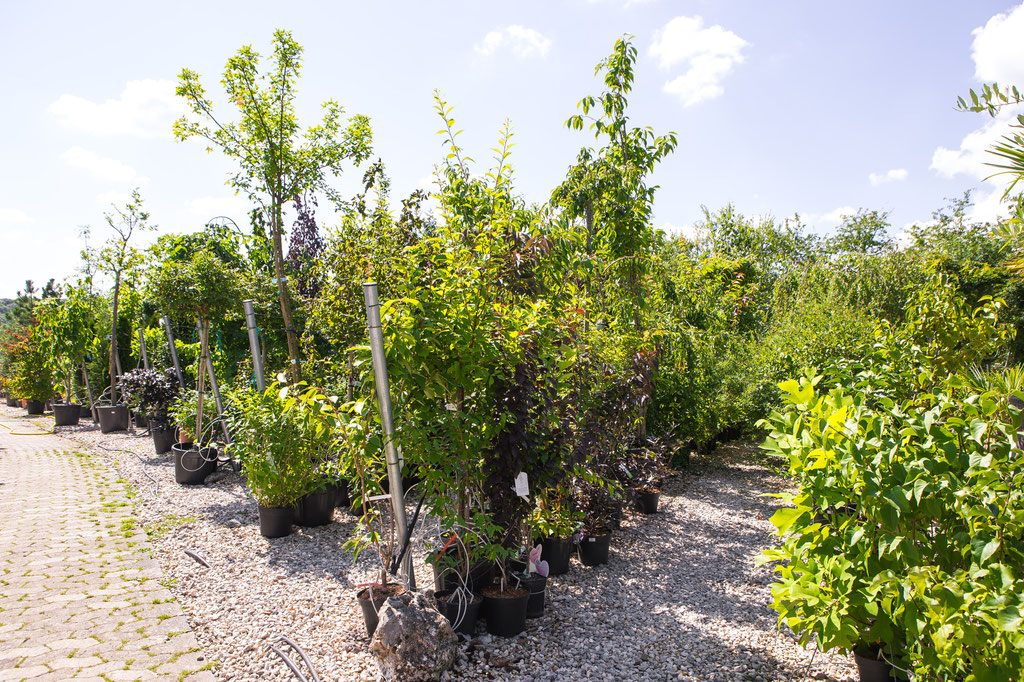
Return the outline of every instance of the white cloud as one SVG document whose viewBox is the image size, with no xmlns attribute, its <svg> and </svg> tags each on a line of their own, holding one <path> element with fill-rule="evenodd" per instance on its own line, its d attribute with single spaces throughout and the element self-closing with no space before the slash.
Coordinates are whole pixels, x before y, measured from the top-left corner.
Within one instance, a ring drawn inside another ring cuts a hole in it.
<svg viewBox="0 0 1024 682">
<path fill-rule="evenodd" d="M 111 182 L 128 184 L 129 183 L 142 184 L 146 179 L 139 176 L 134 168 L 118 160 L 100 156 L 96 153 L 78 146 L 73 146 L 63 153 L 60 158 L 72 166 L 86 170 L 94 177 L 98 179 Z"/>
<path fill-rule="evenodd" d="M 484 56 L 491 56 L 501 49 L 509 49 L 518 59 L 524 59 L 532 57 L 543 57 L 547 55 L 550 49 L 552 41 L 536 30 L 519 25 L 510 25 L 503 28 L 490 31 L 486 34 L 481 42 L 473 47 L 476 52 Z"/>
<path fill-rule="evenodd" d="M 1009 12 L 995 15 L 982 27 L 975 28 L 973 32 L 972 57 L 975 63 L 977 78 L 984 82 L 996 82 L 1012 85 L 1024 86 L 1024 42 L 1021 38 L 1024 33 L 1024 3 Z"/>
<path fill-rule="evenodd" d="M 984 165 L 997 159 L 986 151 L 1004 136 L 1010 133 L 1010 124 L 1016 120 L 1016 115 L 1024 110 L 1023 106 L 1005 108 L 994 118 L 985 117 L 985 123 L 979 128 L 966 135 L 960 143 L 959 149 L 950 149 L 940 146 L 934 152 L 930 168 L 943 177 L 951 178 L 958 174 L 965 174 L 980 180 L 992 175 L 995 171 L 992 167 Z"/>
<path fill-rule="evenodd" d="M 847 205 L 843 205 L 825 213 L 816 213 L 808 212 L 799 214 L 805 223 L 810 227 L 812 232 L 823 233 L 830 232 L 842 222 L 845 217 L 856 215 L 857 209 Z"/>
<path fill-rule="evenodd" d="M 983 26 L 973 30 L 972 58 L 975 63 L 975 75 L 982 82 L 997 81 L 1003 84 L 1024 85 L 1024 42 L 1019 38 L 1024 29 L 1024 3 L 1007 13 L 995 15 Z M 959 148 L 951 149 L 941 146 L 934 151 L 930 168 L 942 177 L 951 178 L 961 173 L 981 181 L 998 171 L 985 163 L 999 161 L 987 151 L 1004 136 L 1011 132 L 1011 125 L 1024 108 L 1019 106 L 1003 108 L 995 118 L 984 117 L 984 123 L 961 140 Z M 996 198 L 986 195 L 987 209 L 980 209 L 981 200 L 975 208 L 979 215 L 990 215 Z"/>
<path fill-rule="evenodd" d="M 667 70 L 681 63 L 688 67 L 685 73 L 665 83 L 662 91 L 680 97 L 685 107 L 718 97 L 725 92 L 721 82 L 732 70 L 735 64 L 744 63 L 745 57 L 741 51 L 750 44 L 734 33 L 718 25 L 705 28 L 702 16 L 681 16 L 673 19 L 655 33 L 648 53 L 658 61 L 660 67 Z"/>
<path fill-rule="evenodd" d="M 902 169 L 892 169 L 884 173 L 869 173 L 869 179 L 871 186 L 877 186 L 885 183 L 905 180 L 908 176 L 908 170 L 900 168 Z"/>
<path fill-rule="evenodd" d="M 19 209 L 8 208 L 0 207 L 0 224 L 7 225 L 25 225 L 34 222 L 33 218 L 23 211 Z"/>
<path fill-rule="evenodd" d="M 698 237 L 698 231 L 695 224 L 678 226 L 668 222 L 665 222 L 658 228 L 670 237 L 680 236 L 690 241 L 695 241 Z"/>
<path fill-rule="evenodd" d="M 63 94 L 49 106 L 49 110 L 63 127 L 96 135 L 124 135 L 144 138 L 170 136 L 172 122 L 186 111 L 184 104 L 175 95 L 175 85 L 172 81 L 147 79 L 128 81 L 119 98 L 98 103 L 76 95 Z"/>
</svg>

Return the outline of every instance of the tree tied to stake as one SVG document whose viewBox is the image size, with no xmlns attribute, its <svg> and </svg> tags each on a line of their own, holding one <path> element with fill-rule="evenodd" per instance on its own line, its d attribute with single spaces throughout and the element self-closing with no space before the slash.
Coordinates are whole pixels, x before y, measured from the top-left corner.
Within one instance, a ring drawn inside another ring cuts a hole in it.
<svg viewBox="0 0 1024 682">
<path fill-rule="evenodd" d="M 227 62 L 222 81 L 227 97 L 239 108 L 239 121 L 226 123 L 218 119 L 196 72 L 186 69 L 181 72 L 176 94 L 185 100 L 198 121 L 183 117 L 174 123 L 174 135 L 180 142 L 192 137 L 202 137 L 239 163 L 239 169 L 227 182 L 259 205 L 271 223 L 275 276 L 286 331 L 292 382 L 301 381 L 299 342 L 293 319 L 291 297 L 286 281 L 283 245 L 283 206 L 308 192 L 320 192 L 339 205 L 343 203 L 339 194 L 327 184 L 328 175 L 340 175 L 343 162 L 350 160 L 357 165 L 370 156 L 372 138 L 369 118 L 359 115 L 350 117 L 347 128 L 342 128 L 343 108 L 331 99 L 323 104 L 325 114 L 320 124 L 308 128 L 302 133 L 294 111 L 295 86 L 300 73 L 302 49 L 287 30 L 277 30 L 274 34 L 273 71 L 259 75 L 259 54 L 250 46 L 244 46 Z"/>
</svg>

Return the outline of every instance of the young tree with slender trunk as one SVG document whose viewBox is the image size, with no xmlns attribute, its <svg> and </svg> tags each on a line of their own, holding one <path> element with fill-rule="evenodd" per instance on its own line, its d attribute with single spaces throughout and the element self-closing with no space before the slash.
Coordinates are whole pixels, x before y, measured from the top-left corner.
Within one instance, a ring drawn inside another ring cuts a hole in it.
<svg viewBox="0 0 1024 682">
<path fill-rule="evenodd" d="M 342 128 L 343 109 L 334 100 L 323 103 L 325 113 L 321 123 L 301 131 L 294 109 L 295 88 L 300 73 L 302 49 L 287 30 L 274 32 L 272 71 L 259 75 L 259 54 L 247 45 L 227 62 L 222 81 L 229 100 L 238 107 L 240 118 L 235 122 L 223 122 L 216 115 L 196 72 L 185 69 L 181 72 L 176 93 L 185 100 L 198 121 L 183 117 L 174 123 L 174 134 L 179 141 L 200 136 L 238 162 L 239 168 L 228 182 L 239 191 L 244 192 L 262 208 L 271 225 L 275 276 L 287 338 L 292 381 L 301 381 L 298 334 L 293 321 L 291 295 L 285 273 L 285 257 L 283 247 L 283 206 L 308 192 L 319 192 L 340 204 L 341 196 L 327 184 L 328 177 L 339 174 L 345 162 L 362 163 L 371 153 L 371 132 L 369 118 L 358 115 L 351 117 L 346 128 Z"/>
<path fill-rule="evenodd" d="M 89 253 L 86 257 L 95 258 L 99 269 L 113 277 L 114 281 L 112 292 L 110 351 L 109 355 L 110 399 L 112 405 L 117 403 L 117 330 L 119 314 L 119 302 L 122 283 L 128 277 L 140 266 L 143 260 L 142 255 L 129 244 L 134 236 L 139 232 L 155 230 L 157 226 L 149 224 L 150 214 L 144 210 L 140 192 L 138 188 L 132 191 L 131 197 L 123 209 L 113 204 L 113 212 L 106 213 L 104 217 L 107 224 L 114 233 L 105 243 L 98 255 Z"/>
</svg>

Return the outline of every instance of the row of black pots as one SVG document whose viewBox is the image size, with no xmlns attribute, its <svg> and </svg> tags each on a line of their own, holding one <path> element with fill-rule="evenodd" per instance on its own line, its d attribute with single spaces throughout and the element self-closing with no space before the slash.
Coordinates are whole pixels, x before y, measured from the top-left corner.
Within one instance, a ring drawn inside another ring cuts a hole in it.
<svg viewBox="0 0 1024 682">
<path fill-rule="evenodd" d="M 483 617 L 488 634 L 504 637 L 512 637 L 525 630 L 527 620 L 542 617 L 545 608 L 547 577 L 534 574 L 528 577 L 516 575 L 517 584 L 502 590 L 501 586 L 492 584 L 477 593 L 464 590 L 443 590 L 435 592 L 435 602 L 440 613 L 448 619 L 455 631 L 470 637 L 474 634 L 479 618 Z"/>
<path fill-rule="evenodd" d="M 277 538 L 289 535 L 293 524 L 305 527 L 323 526 L 332 522 L 334 511 L 339 502 L 347 503 L 347 491 L 342 498 L 335 486 L 330 486 L 325 489 L 309 493 L 299 500 L 294 507 L 275 508 L 258 506 L 261 535 L 268 538 Z"/>
<path fill-rule="evenodd" d="M 171 448 L 174 460 L 174 473 L 176 483 L 183 485 L 198 485 L 203 483 L 206 477 L 216 471 L 219 453 L 216 447 L 198 447 L 191 442 L 174 443 Z"/>
<path fill-rule="evenodd" d="M 16 408 L 21 407 L 21 402 L 17 399 L 7 395 L 6 400 L 6 407 L 12 407 Z"/>
</svg>

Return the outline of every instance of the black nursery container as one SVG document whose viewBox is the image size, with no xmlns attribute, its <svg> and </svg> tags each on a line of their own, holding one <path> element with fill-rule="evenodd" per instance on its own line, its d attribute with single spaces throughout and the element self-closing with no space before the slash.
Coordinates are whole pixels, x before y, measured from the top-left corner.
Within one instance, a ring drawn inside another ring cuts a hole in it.
<svg viewBox="0 0 1024 682">
<path fill-rule="evenodd" d="M 527 604 L 526 618 L 531 619 L 543 616 L 545 605 L 547 576 L 543 576 L 536 574 L 532 574 L 529 578 L 525 578 L 521 584 L 529 591 L 529 598 Z"/>
<path fill-rule="evenodd" d="M 159 425 L 151 424 L 151 433 L 153 440 L 156 454 L 163 454 L 172 450 L 172 448 L 176 441 L 176 429 L 169 425 Z"/>
<path fill-rule="evenodd" d="M 315 491 L 300 498 L 296 505 L 295 520 L 298 525 L 305 527 L 323 526 L 332 522 L 336 496 L 335 490 L 327 489 L 319 491 Z"/>
<path fill-rule="evenodd" d="M 81 406 L 77 404 L 72 403 L 70 404 L 56 404 L 53 406 L 54 426 L 65 426 L 78 425 L 81 412 Z"/>
<path fill-rule="evenodd" d="M 27 414 L 35 416 L 43 415 L 45 408 L 45 401 L 26 400 L 26 406 Z"/>
<path fill-rule="evenodd" d="M 101 433 L 109 433 L 117 431 L 125 431 L 129 428 L 130 414 L 128 408 L 122 405 L 116 405 L 112 406 L 104 406 L 96 408 L 99 419 Z"/>
<path fill-rule="evenodd" d="M 583 564 L 587 566 L 595 566 L 608 563 L 609 556 L 611 533 L 603 533 L 605 534 L 585 535 L 579 544 L 580 559 Z"/>
<path fill-rule="evenodd" d="M 259 504 L 258 509 L 261 535 L 268 538 L 277 538 L 286 536 L 290 534 L 294 517 L 294 507 L 277 508 L 265 507 Z"/>
<path fill-rule="evenodd" d="M 526 588 L 522 587 L 501 591 L 499 586 L 491 586 L 483 591 L 487 633 L 497 636 L 510 637 L 520 634 L 525 629 L 528 604 L 530 593 Z"/>
<path fill-rule="evenodd" d="M 637 510 L 644 514 L 655 514 L 658 510 L 660 495 L 660 491 L 637 491 L 635 494 L 635 504 Z"/>
<path fill-rule="evenodd" d="M 550 537 L 541 539 L 542 551 L 541 558 L 549 563 L 549 576 L 560 575 L 567 573 L 569 569 L 573 546 L 571 538 L 558 538 Z"/>
<path fill-rule="evenodd" d="M 450 623 L 456 632 L 472 637 L 475 631 L 483 602 L 482 596 L 462 591 L 461 595 L 453 591 L 446 591 L 435 592 L 434 596 L 438 610 Z"/>
<path fill-rule="evenodd" d="M 218 460 L 218 450 L 213 447 L 196 447 L 193 442 L 173 444 L 172 449 L 174 454 L 175 474 L 175 479 L 177 483 L 185 485 L 195 485 L 202 484 L 207 476 L 216 471 Z"/>
</svg>

